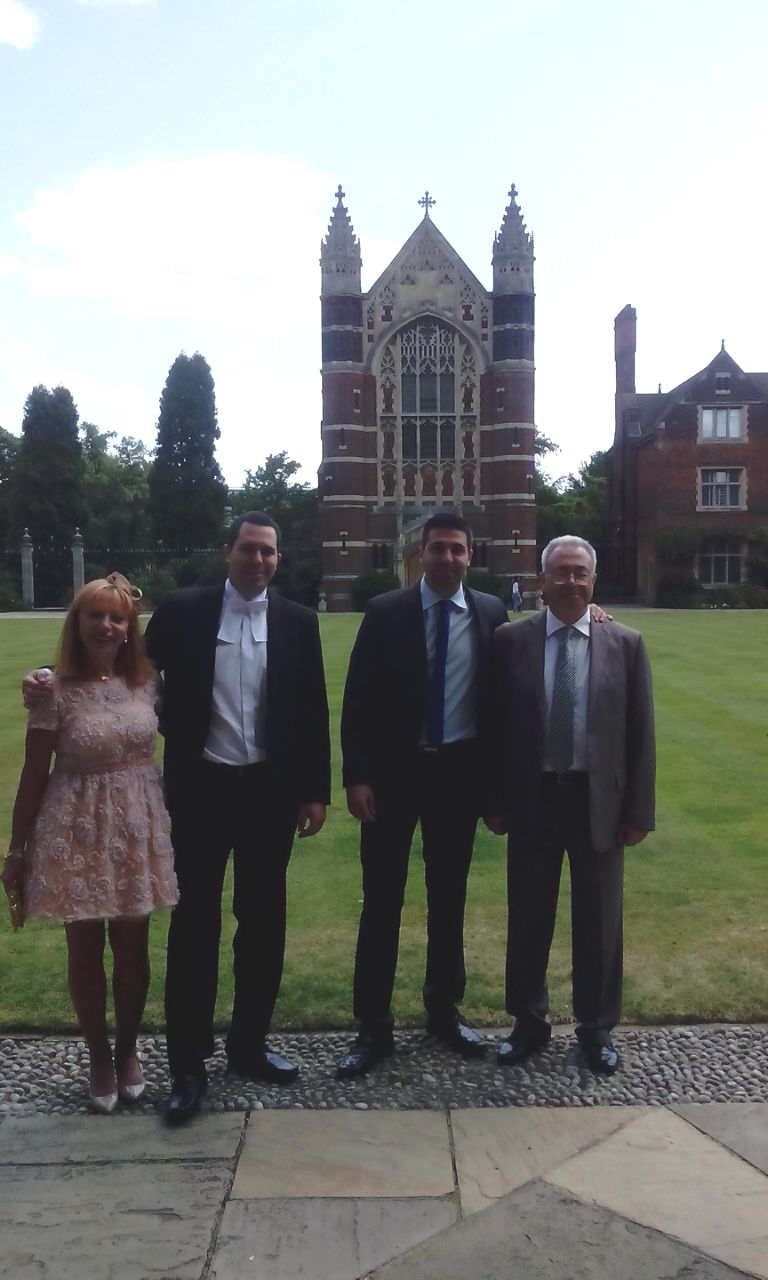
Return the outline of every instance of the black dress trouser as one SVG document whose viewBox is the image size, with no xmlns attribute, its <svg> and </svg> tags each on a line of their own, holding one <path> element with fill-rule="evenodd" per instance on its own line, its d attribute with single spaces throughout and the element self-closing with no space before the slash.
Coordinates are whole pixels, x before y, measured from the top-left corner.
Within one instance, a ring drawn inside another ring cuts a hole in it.
<svg viewBox="0 0 768 1280">
<path fill-rule="evenodd" d="M 263 1047 L 277 997 L 283 970 L 286 911 L 286 873 L 296 827 L 299 808 L 274 793 L 267 763 L 240 767 L 211 764 L 201 760 L 190 770 L 182 785 L 176 778 L 168 795 L 180 898 L 170 917 L 165 994 L 168 1057 L 171 1074 L 202 1074 L 204 1059 L 214 1054 L 213 1025 L 217 992 L 222 890 L 229 852 L 233 854 L 234 882 L 233 910 L 237 925 L 233 941 L 234 963 L 234 1001 L 226 1051 L 233 1057 L 246 1057 Z"/>
<path fill-rule="evenodd" d="M 533 1032 L 546 1022 L 548 1003 L 546 976 L 554 928 L 564 852 L 568 853 L 571 887 L 573 1010 L 580 1029 L 608 1032 L 619 1020 L 621 1008 L 622 966 L 623 847 L 597 853 L 590 842 L 589 781 L 586 774 L 572 775 L 561 783 L 554 774 L 542 774 L 540 797 L 530 797 L 537 816 L 531 837 L 510 832 L 508 848 L 508 880 L 509 912 L 506 972 L 506 1009 Z"/>
<path fill-rule="evenodd" d="M 381 1040 L 390 1037 L 393 1023 L 391 1004 L 398 954 L 400 921 L 408 872 L 410 849 L 416 826 L 420 822 L 427 895 L 427 955 L 423 1000 L 432 1022 L 451 1017 L 465 990 L 465 973 L 463 935 L 466 888 L 479 810 L 478 754 L 475 740 L 443 746 L 434 752 L 419 750 L 418 755 L 400 762 L 401 769 L 373 784 L 377 821 L 361 824 L 361 856 L 363 887 L 363 907 L 359 926 L 354 977 L 354 1013 L 365 1032 Z"/>
</svg>

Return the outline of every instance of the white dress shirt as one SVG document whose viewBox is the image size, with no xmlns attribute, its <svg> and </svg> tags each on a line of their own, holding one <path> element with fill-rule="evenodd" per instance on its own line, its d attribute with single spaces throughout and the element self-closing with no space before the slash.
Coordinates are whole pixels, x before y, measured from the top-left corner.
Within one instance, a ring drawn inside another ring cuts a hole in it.
<svg viewBox="0 0 768 1280">
<path fill-rule="evenodd" d="M 477 662 L 477 630 L 473 623 L 472 613 L 461 584 L 454 596 L 450 598 L 449 633 L 446 669 L 443 742 L 448 743 L 476 737 L 477 733 L 476 688 Z M 427 584 L 423 577 L 420 586 L 424 619 L 429 677 L 433 667 L 440 597 Z M 425 728 L 420 739 L 422 745 L 427 741 Z"/>
<path fill-rule="evenodd" d="M 589 676 L 590 664 L 590 634 L 591 618 L 589 608 L 583 616 L 572 625 L 577 635 L 573 636 L 576 690 L 574 717 L 574 750 L 572 770 L 588 771 L 588 745 L 587 741 Z M 560 642 L 557 634 L 568 624 L 561 622 L 547 607 L 546 616 L 546 633 L 544 667 L 544 676 L 547 722 L 550 714 L 557 658 Z M 551 771 L 551 766 L 546 758 L 543 767 L 545 771 Z"/>
<path fill-rule="evenodd" d="M 203 754 L 203 759 L 225 765 L 244 765 L 266 760 L 266 697 L 268 600 L 266 590 L 253 600 L 247 602 L 227 579 L 225 588 L 217 640 L 209 733 Z"/>
</svg>

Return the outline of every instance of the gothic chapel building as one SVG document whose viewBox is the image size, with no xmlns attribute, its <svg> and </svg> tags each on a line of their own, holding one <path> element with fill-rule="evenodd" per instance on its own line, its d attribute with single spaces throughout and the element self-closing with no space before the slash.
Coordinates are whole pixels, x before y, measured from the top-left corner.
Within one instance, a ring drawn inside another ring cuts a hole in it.
<svg viewBox="0 0 768 1280">
<path fill-rule="evenodd" d="M 431 217 L 432 197 L 422 198 L 423 220 L 368 292 L 361 289 L 361 251 L 340 190 L 321 249 L 322 295 L 322 461 L 319 472 L 324 592 L 329 612 L 352 609 L 351 583 L 370 568 L 393 568 L 404 584 L 418 580 L 421 527 L 437 511 L 458 512 L 470 521 L 475 539 L 474 567 L 486 568 L 509 587 L 514 576 L 532 593 L 537 572 L 534 491 L 534 335 L 533 240 L 526 230 L 512 186 L 509 205 L 493 245 L 493 287 L 489 293 L 440 232 Z"/>
</svg>

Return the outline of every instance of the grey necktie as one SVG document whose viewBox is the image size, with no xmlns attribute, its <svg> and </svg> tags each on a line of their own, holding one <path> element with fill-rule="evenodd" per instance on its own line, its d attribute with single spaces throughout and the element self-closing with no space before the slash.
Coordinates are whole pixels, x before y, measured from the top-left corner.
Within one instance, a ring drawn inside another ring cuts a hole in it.
<svg viewBox="0 0 768 1280">
<path fill-rule="evenodd" d="M 559 646 L 556 663 L 550 712 L 547 746 L 547 756 L 552 769 L 558 773 L 564 773 L 573 766 L 574 716 L 576 696 L 575 661 L 574 649 L 575 631 L 574 627 L 566 626 L 558 634 Z"/>
</svg>

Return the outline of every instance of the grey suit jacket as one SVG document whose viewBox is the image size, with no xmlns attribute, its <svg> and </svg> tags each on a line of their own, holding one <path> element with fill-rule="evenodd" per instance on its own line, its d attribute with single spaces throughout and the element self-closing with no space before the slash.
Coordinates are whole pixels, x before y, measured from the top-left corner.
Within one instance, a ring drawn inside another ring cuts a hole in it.
<svg viewBox="0 0 768 1280">
<path fill-rule="evenodd" d="M 591 625 L 588 707 L 588 763 L 592 844 L 600 852 L 615 848 L 617 829 L 624 824 L 648 831 L 654 828 L 655 747 L 651 675 L 644 643 L 640 634 L 614 621 Z M 492 688 L 494 703 L 494 758 L 491 766 L 486 813 L 514 815 L 514 830 L 529 836 L 537 819 L 537 806 L 530 801 L 540 790 L 546 740 L 546 709 L 544 683 L 544 650 L 546 635 L 546 611 L 520 623 L 504 625 L 495 631 Z"/>
</svg>

